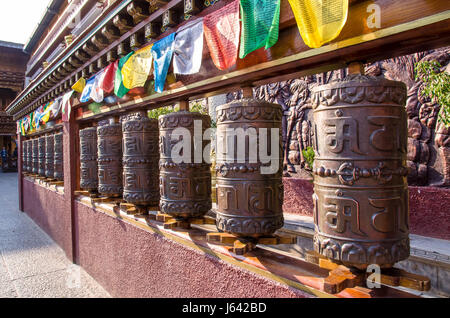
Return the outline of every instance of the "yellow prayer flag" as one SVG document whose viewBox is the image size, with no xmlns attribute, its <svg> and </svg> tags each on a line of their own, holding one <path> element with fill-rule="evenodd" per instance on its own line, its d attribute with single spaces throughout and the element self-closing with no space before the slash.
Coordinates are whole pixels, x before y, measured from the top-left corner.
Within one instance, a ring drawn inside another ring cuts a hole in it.
<svg viewBox="0 0 450 318">
<path fill-rule="evenodd" d="M 122 74 L 124 88 L 131 89 L 138 87 L 143 87 L 150 73 L 152 65 L 152 56 L 151 49 L 153 45 L 149 45 L 135 52 L 135 54 L 131 56 L 122 68 L 121 72 Z"/>
<path fill-rule="evenodd" d="M 73 90 L 79 93 L 82 93 L 85 87 L 86 83 L 86 81 L 84 77 L 81 77 L 72 87 Z"/>
<path fill-rule="evenodd" d="M 320 48 L 323 44 L 333 40 L 339 35 L 346 22 L 348 13 L 348 0 L 289 0 L 293 12 L 301 35 L 306 45 L 312 48 Z"/>
</svg>

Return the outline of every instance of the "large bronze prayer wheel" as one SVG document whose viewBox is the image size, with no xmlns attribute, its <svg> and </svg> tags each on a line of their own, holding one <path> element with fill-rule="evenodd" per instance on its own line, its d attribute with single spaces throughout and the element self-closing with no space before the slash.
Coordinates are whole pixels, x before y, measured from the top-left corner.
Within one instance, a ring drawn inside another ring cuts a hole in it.
<svg viewBox="0 0 450 318">
<path fill-rule="evenodd" d="M 35 138 L 33 139 L 32 140 L 32 173 L 34 174 L 38 174 L 39 168 L 39 161 L 38 163 L 39 158 L 38 139 L 39 138 Z"/>
<path fill-rule="evenodd" d="M 21 146 L 22 154 L 22 168 L 23 172 L 26 172 L 28 168 L 27 163 L 27 153 L 28 149 L 27 147 L 28 141 L 26 140 L 22 142 L 22 148 Z"/>
<path fill-rule="evenodd" d="M 160 159 L 158 144 L 159 137 L 157 120 L 148 118 L 147 113 L 143 111 L 125 115 L 122 119 L 123 147 L 123 179 L 124 183 L 123 198 L 126 202 L 140 206 L 158 206 L 160 197 L 159 190 L 159 168 L 158 164 Z"/>
<path fill-rule="evenodd" d="M 38 174 L 41 176 L 45 176 L 45 143 L 46 137 L 44 136 L 38 138 Z"/>
<path fill-rule="evenodd" d="M 46 148 L 45 153 L 46 151 L 45 164 L 45 176 L 49 178 L 54 178 L 54 136 L 55 135 L 51 134 L 46 136 L 46 140 L 45 144 Z"/>
<path fill-rule="evenodd" d="M 91 127 L 81 130 L 79 134 L 80 138 L 80 165 L 81 163 L 80 172 L 80 187 L 85 190 L 92 191 L 98 191 L 98 178 L 97 157 L 98 159 L 97 150 L 97 127 Z"/>
<path fill-rule="evenodd" d="M 98 192 L 103 195 L 111 197 L 121 196 L 123 191 L 122 174 L 122 128 L 120 123 L 116 123 L 112 118 L 109 123 L 101 126 L 97 127 L 98 163 Z"/>
<path fill-rule="evenodd" d="M 282 165 L 282 109 L 280 105 L 253 99 L 243 99 L 220 106 L 216 109 L 217 115 L 217 156 L 216 161 L 217 183 L 217 204 L 216 223 L 219 230 L 246 237 L 258 237 L 270 235 L 283 226 L 284 222 L 282 207 L 283 200 Z M 270 160 L 264 157 L 270 153 Z"/>
<path fill-rule="evenodd" d="M 312 98 L 314 117 L 314 140 L 316 157 L 314 163 L 314 217 L 316 228 L 314 239 L 314 249 L 331 260 L 364 269 L 368 264 L 377 264 L 383 267 L 389 267 L 396 262 L 406 259 L 409 255 L 409 215 L 406 159 L 407 151 L 407 118 L 405 106 L 407 88 L 404 83 L 362 75 L 351 75 L 347 78 L 314 88 Z"/>
<path fill-rule="evenodd" d="M 161 212 L 172 216 L 178 219 L 186 219 L 204 216 L 212 207 L 211 192 L 211 164 L 205 161 L 203 154 L 205 148 L 208 144 L 209 140 L 203 140 L 204 131 L 211 127 L 211 120 L 209 116 L 194 112 L 180 111 L 159 117 L 160 139 L 160 151 L 161 157 L 159 165 L 160 171 L 160 192 L 161 196 L 160 205 Z M 181 149 L 179 144 L 183 145 Z"/>
<path fill-rule="evenodd" d="M 54 178 L 59 181 L 61 181 L 64 179 L 63 164 L 63 133 L 61 132 L 59 133 L 54 134 L 54 163 L 53 167 L 54 171 Z"/>
<path fill-rule="evenodd" d="M 33 153 L 32 144 L 32 140 L 30 139 L 28 140 L 27 141 L 27 156 L 26 160 L 27 164 L 27 172 L 31 173 L 33 169 L 32 159 Z"/>
</svg>

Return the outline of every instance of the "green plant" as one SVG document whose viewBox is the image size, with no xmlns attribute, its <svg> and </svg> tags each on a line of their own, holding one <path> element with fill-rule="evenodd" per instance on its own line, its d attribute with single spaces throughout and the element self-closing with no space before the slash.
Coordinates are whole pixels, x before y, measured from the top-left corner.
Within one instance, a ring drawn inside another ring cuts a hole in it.
<svg viewBox="0 0 450 318">
<path fill-rule="evenodd" d="M 306 162 L 305 170 L 306 169 L 311 171 L 313 166 L 315 155 L 314 149 L 312 147 L 308 147 L 305 149 L 301 151 Z"/>
<path fill-rule="evenodd" d="M 450 74 L 445 71 L 441 72 L 441 64 L 434 60 L 432 61 L 421 61 L 416 64 L 416 80 L 420 80 L 425 84 L 421 93 L 423 96 L 427 96 L 434 102 L 440 105 L 438 120 L 443 123 L 446 127 L 450 127 Z"/>
<path fill-rule="evenodd" d="M 148 117 L 152 119 L 158 119 L 160 116 L 168 114 L 173 112 L 178 111 L 178 107 L 170 106 L 165 106 L 167 107 L 162 107 L 153 109 L 149 111 L 148 112 Z"/>
</svg>

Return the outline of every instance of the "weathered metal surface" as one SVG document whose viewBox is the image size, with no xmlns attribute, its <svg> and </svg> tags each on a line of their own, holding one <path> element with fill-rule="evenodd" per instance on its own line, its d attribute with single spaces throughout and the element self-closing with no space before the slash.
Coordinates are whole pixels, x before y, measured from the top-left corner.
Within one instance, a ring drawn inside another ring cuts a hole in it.
<svg viewBox="0 0 450 318">
<path fill-rule="evenodd" d="M 202 153 L 209 141 L 201 141 L 205 130 L 211 127 L 211 122 L 210 117 L 197 113 L 185 111 L 181 111 L 163 116 L 159 117 L 160 139 L 160 151 L 161 157 L 159 165 L 160 171 L 160 191 L 161 195 L 160 206 L 161 212 L 172 216 L 176 218 L 189 218 L 200 217 L 206 214 L 212 208 L 211 191 L 211 180 L 210 163 L 206 163 Z M 173 157 L 174 146 L 182 140 L 186 147 L 182 150 L 186 160 L 177 164 Z M 199 144 L 194 146 L 194 128 L 195 122 L 199 123 L 197 132 L 199 136 Z M 174 136 L 174 129 L 183 129 L 184 133 L 180 136 Z M 199 150 L 197 156 L 193 148 L 197 146 Z M 188 154 L 188 147 L 191 148 L 189 156 Z"/>
<path fill-rule="evenodd" d="M 97 190 L 98 186 L 98 176 L 97 157 L 98 159 L 97 150 L 97 127 L 91 127 L 81 130 L 79 134 L 80 138 L 80 172 L 80 187 L 85 190 L 89 190 L 93 191 Z"/>
<path fill-rule="evenodd" d="M 123 199 L 129 203 L 144 206 L 157 206 L 159 202 L 159 171 L 158 164 L 159 160 L 158 141 L 158 124 L 157 120 L 148 118 L 146 112 L 142 111 L 126 115 L 122 119 L 123 145 L 123 180 L 124 186 L 123 195 Z"/>
<path fill-rule="evenodd" d="M 122 128 L 120 123 L 111 122 L 111 123 L 97 127 L 98 157 L 98 189 L 99 193 L 108 196 L 121 196 L 123 191 L 122 174 Z"/>
<path fill-rule="evenodd" d="M 45 146 L 46 144 L 46 151 L 45 149 L 46 154 L 45 165 L 45 176 L 49 178 L 54 178 L 54 135 L 52 134 L 46 136 L 46 141 Z"/>
<path fill-rule="evenodd" d="M 32 173 L 33 169 L 33 162 L 32 158 L 33 154 L 32 139 L 28 139 L 30 140 L 27 140 L 27 172 Z"/>
<path fill-rule="evenodd" d="M 344 79 L 314 88 L 312 99 L 314 115 L 314 145 L 316 156 L 314 163 L 314 217 L 316 228 L 314 239 L 314 250 L 331 259 L 354 267 L 364 267 L 369 264 L 376 264 L 387 267 L 409 256 L 409 218 L 406 158 L 407 150 L 407 119 L 405 110 L 406 88 L 404 83 L 363 75 L 349 75 Z"/>
<path fill-rule="evenodd" d="M 37 172 L 40 176 L 44 176 L 45 174 L 45 136 L 43 136 L 38 138 L 38 172 Z"/>
<path fill-rule="evenodd" d="M 27 153 L 28 149 L 27 147 L 28 141 L 26 140 L 22 142 L 22 148 L 21 146 L 22 154 L 22 168 L 23 172 L 27 172 L 28 168 L 27 163 Z"/>
<path fill-rule="evenodd" d="M 33 174 L 37 174 L 38 172 L 38 138 L 34 138 L 33 140 L 32 138 L 32 172 Z"/>
<path fill-rule="evenodd" d="M 282 172 L 282 146 L 281 141 L 282 109 L 280 105 L 253 99 L 243 99 L 220 106 L 216 109 L 217 113 L 217 156 L 216 161 L 217 183 L 217 229 L 237 235 L 257 237 L 271 234 L 283 226 L 284 222 L 282 210 L 283 195 Z M 262 161 L 258 151 L 261 153 L 263 141 L 268 139 L 277 138 L 277 143 L 268 142 L 266 154 L 271 154 L 277 165 L 277 169 L 270 171 L 264 171 L 267 164 Z M 243 128 L 242 137 L 233 133 L 238 128 Z M 267 132 L 266 139 L 261 136 L 263 131 Z M 248 134 L 252 133 L 256 137 L 252 140 Z"/>
<path fill-rule="evenodd" d="M 63 162 L 63 132 L 54 134 L 54 167 L 53 165 L 54 171 L 54 178 L 59 181 L 61 181 L 64 179 Z"/>
</svg>

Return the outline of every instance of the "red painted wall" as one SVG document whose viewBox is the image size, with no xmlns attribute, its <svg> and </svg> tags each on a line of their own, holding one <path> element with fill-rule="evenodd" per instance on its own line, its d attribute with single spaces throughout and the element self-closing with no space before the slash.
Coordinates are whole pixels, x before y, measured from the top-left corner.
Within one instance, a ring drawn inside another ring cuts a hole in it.
<svg viewBox="0 0 450 318">
<path fill-rule="evenodd" d="M 217 258 L 200 252 L 167 239 L 155 233 L 151 233 L 92 209 L 75 201 L 75 209 L 78 216 L 79 238 L 79 253 L 80 265 L 104 287 L 113 297 L 310 297 L 310 295 L 298 290 L 287 287 L 232 265 L 226 263 Z"/>
<path fill-rule="evenodd" d="M 410 222 L 410 232 L 414 234 L 443 239 L 450 240 L 450 189 L 431 187 L 421 187 L 409 186 Z M 313 184 L 307 180 L 292 178 L 283 178 L 285 190 L 283 210 L 286 213 L 297 214 L 309 216 L 313 217 L 313 204 L 312 200 L 313 188 Z"/>
</svg>

